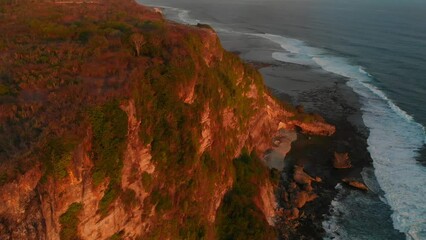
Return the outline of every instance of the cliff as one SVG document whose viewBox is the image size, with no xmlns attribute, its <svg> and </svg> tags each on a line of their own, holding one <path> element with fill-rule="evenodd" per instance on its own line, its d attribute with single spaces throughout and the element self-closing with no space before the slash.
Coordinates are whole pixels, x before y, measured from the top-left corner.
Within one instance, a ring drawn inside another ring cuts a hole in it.
<svg viewBox="0 0 426 240">
<path fill-rule="evenodd" d="M 309 134 L 333 135 L 334 128 L 318 117 L 283 107 L 268 94 L 257 71 L 234 55 L 223 50 L 214 31 L 204 26 L 184 26 L 165 21 L 159 13 L 130 1 L 109 0 L 94 4 L 88 3 L 74 4 L 36 3 L 1 5 L 0 28 L 0 89 L 0 239 L 180 239 L 219 238 L 227 218 L 227 206 L 232 209 L 234 202 L 222 199 L 242 199 L 257 210 L 249 214 L 259 225 L 259 236 L 271 236 L 275 207 L 274 185 L 269 171 L 261 162 L 262 154 L 272 146 L 272 139 L 279 129 L 294 131 L 297 127 Z M 249 196 L 237 190 L 251 184 Z M 251 169 L 255 174 L 246 174 L 240 169 Z"/>
</svg>

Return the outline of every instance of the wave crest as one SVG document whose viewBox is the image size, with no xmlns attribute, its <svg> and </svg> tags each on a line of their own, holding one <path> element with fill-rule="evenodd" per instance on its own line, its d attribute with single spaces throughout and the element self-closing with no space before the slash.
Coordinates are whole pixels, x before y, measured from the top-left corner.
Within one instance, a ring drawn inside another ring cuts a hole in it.
<svg viewBox="0 0 426 240">
<path fill-rule="evenodd" d="M 405 233 L 408 239 L 426 239 L 426 206 L 424 198 L 426 194 L 426 169 L 417 162 L 418 152 L 426 141 L 425 127 L 416 122 L 413 117 L 396 105 L 383 91 L 373 84 L 375 78 L 361 66 L 351 63 L 348 58 L 334 56 L 324 50 L 308 46 L 302 41 L 269 34 L 256 34 L 279 44 L 286 51 L 274 53 L 272 57 L 279 61 L 286 61 L 320 68 L 328 72 L 348 78 L 347 84 L 359 95 L 362 103 L 363 119 L 365 124 L 370 130 L 370 135 L 368 139 L 368 149 L 372 157 L 376 176 L 381 188 L 384 192 L 385 202 L 393 209 L 392 218 L 395 229 Z M 333 204 L 337 206 L 335 200 Z"/>
</svg>

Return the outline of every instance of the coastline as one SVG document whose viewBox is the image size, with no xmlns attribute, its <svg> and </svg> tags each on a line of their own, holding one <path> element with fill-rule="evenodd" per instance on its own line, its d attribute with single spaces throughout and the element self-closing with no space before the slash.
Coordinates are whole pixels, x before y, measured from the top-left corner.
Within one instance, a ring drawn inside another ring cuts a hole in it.
<svg viewBox="0 0 426 240">
<path fill-rule="evenodd" d="M 364 240 L 401 239 L 414 240 L 426 238 L 426 206 L 424 202 L 426 171 L 421 165 L 426 148 L 425 127 L 395 102 L 375 81 L 379 79 L 371 66 L 356 61 L 357 57 L 371 58 L 353 50 L 354 58 L 335 50 L 332 39 L 344 37 L 339 32 L 329 36 L 331 45 L 322 45 L 314 38 L 293 36 L 280 29 L 288 21 L 269 21 L 258 16 L 262 13 L 273 15 L 269 4 L 257 3 L 262 9 L 243 11 L 249 4 L 242 2 L 228 20 L 224 10 L 235 3 L 208 3 L 203 15 L 192 0 L 193 6 L 164 9 L 147 7 L 132 0 L 106 0 L 107 4 L 69 5 L 33 2 L 29 5 L 24 2 L 1 4 L 7 35 L 0 38 L 8 52 L 4 58 L 4 84 L 0 84 L 0 98 L 7 101 L 0 108 L 6 110 L 0 119 L 0 173 L 0 200 L 5 203 L 0 209 L 0 239 L 66 238 L 71 239 L 289 239 Z M 170 10 L 181 20 L 176 22 L 164 15 Z M 306 22 L 302 27 L 315 26 Z M 309 34 L 319 36 L 312 29 Z"/>
<path fill-rule="evenodd" d="M 319 239 L 327 236 L 324 224 L 331 218 L 330 213 L 332 204 L 343 188 L 347 194 L 352 193 L 366 194 L 343 183 L 341 179 L 350 178 L 363 182 L 363 169 L 372 169 L 372 160 L 367 148 L 368 128 L 363 124 L 361 108 L 357 94 L 348 87 L 344 78 L 330 76 L 333 83 L 311 89 L 307 89 L 303 82 L 298 87 L 293 82 L 292 89 L 297 87 L 305 89 L 300 94 L 292 95 L 292 91 L 284 92 L 269 86 L 271 93 L 283 102 L 289 102 L 295 105 L 299 104 L 303 105 L 306 111 L 320 114 L 330 123 L 336 126 L 336 133 L 330 137 L 314 137 L 299 133 L 297 140 L 293 142 L 290 152 L 285 156 L 286 168 L 282 175 L 291 175 L 293 165 L 304 166 L 305 172 L 312 176 L 321 178 L 323 182 L 312 185 L 318 198 L 304 206 L 299 219 L 288 221 L 283 217 L 279 217 L 277 223 L 279 232 L 282 239 Z M 332 163 L 334 151 L 348 152 L 350 156 L 352 167 L 348 169 L 334 169 Z M 255 62 L 254 66 L 261 66 L 257 68 L 263 73 L 266 81 L 275 81 L 272 76 L 276 76 L 276 68 L 280 68 L 279 64 Z M 293 64 L 284 64 L 283 70 L 292 69 L 296 71 L 307 71 L 304 66 L 300 66 Z M 404 239 L 404 234 L 395 231 L 388 234 L 395 239 Z M 283 181 L 278 190 L 279 194 L 285 192 L 286 187 Z M 390 218 L 382 224 L 393 227 Z M 375 192 L 369 192 L 372 197 L 379 198 Z M 296 74 L 299 78 L 306 76 Z M 287 77 L 292 73 L 286 73 Z"/>
<path fill-rule="evenodd" d="M 345 239 L 344 236 L 340 236 L 335 226 L 330 226 L 333 212 L 332 205 L 336 198 L 340 199 L 356 194 L 368 194 L 368 198 L 373 198 L 385 212 L 389 216 L 381 223 L 387 229 L 394 229 L 390 232 L 382 231 L 378 232 L 389 239 L 405 239 L 405 235 L 399 232 L 393 228 L 390 216 L 392 212 L 388 206 L 381 202 L 380 197 L 381 192 L 380 188 L 364 193 L 350 187 L 343 183 L 342 179 L 349 178 L 364 182 L 363 169 L 373 172 L 372 159 L 368 150 L 368 142 L 369 131 L 363 122 L 361 104 L 358 95 L 346 84 L 348 79 L 328 73 L 310 69 L 306 66 L 289 63 L 282 63 L 272 59 L 266 61 L 256 61 L 256 55 L 241 52 L 240 56 L 247 61 L 254 62 L 263 76 L 266 84 L 277 98 L 284 102 L 288 102 L 294 105 L 303 105 L 306 112 L 318 113 L 328 122 L 336 126 L 336 133 L 329 138 L 320 139 L 301 134 L 298 135 L 298 139 L 293 143 L 290 151 L 286 156 L 284 162 L 291 164 L 287 171 L 291 170 L 291 165 L 299 165 L 304 166 L 305 172 L 314 177 L 318 176 L 322 179 L 321 183 L 313 184 L 314 192 L 318 194 L 318 198 L 304 206 L 299 219 L 295 221 L 287 221 L 282 217 L 278 219 L 278 230 L 282 239 Z M 353 166 L 348 169 L 334 169 L 332 163 L 334 151 L 348 152 Z M 279 193 L 285 192 L 285 187 L 282 183 L 279 189 Z M 377 185 L 376 180 L 372 179 L 368 184 Z M 344 197 L 340 192 L 345 191 Z M 259 56 L 260 60 L 265 56 Z"/>
<path fill-rule="evenodd" d="M 302 104 L 307 111 L 321 114 L 328 121 L 335 124 L 338 130 L 342 129 L 342 134 L 338 133 L 321 160 L 322 163 L 331 161 L 330 149 L 349 149 L 354 158 L 360 158 L 359 163 L 353 164 L 353 168 L 349 170 L 338 170 L 336 176 L 331 177 L 340 180 L 347 175 L 367 182 L 374 190 L 371 194 L 359 196 L 363 202 L 367 198 L 379 206 L 381 218 L 375 219 L 385 223 L 388 232 L 396 239 L 403 239 L 405 235 L 397 231 L 403 231 L 397 218 L 399 213 L 397 209 L 390 210 L 390 206 L 395 207 L 392 203 L 388 203 L 388 195 L 381 190 L 374 176 L 374 170 L 370 154 L 372 146 L 369 137 L 369 129 L 371 129 L 371 123 L 364 124 L 365 111 L 360 109 L 366 105 L 364 97 L 355 86 L 359 82 L 348 81 L 345 76 L 352 78 L 354 76 L 340 73 L 321 62 L 320 68 L 297 64 L 279 61 L 271 55 L 276 52 L 282 52 L 283 48 L 289 50 L 276 41 L 281 36 L 258 33 L 246 33 L 224 29 L 219 27 L 216 30 L 225 49 L 232 52 L 236 53 L 247 62 L 251 62 L 258 67 L 265 79 L 265 84 L 281 97 L 294 105 Z M 327 201 L 330 208 L 321 212 L 328 212 L 326 218 L 333 218 L 333 212 L 336 208 L 337 198 L 342 201 L 342 190 L 340 185 L 330 186 L 335 197 Z M 386 103 L 395 111 L 396 106 L 378 89 L 373 85 L 361 83 L 362 87 L 366 88 Z M 181 10 L 174 8 L 167 8 L 171 11 L 182 11 L 173 18 L 179 18 L 181 22 L 191 24 L 200 22 L 199 20 L 191 19 L 188 10 Z M 350 70 L 356 70 L 355 77 L 372 77 L 362 67 L 349 65 Z M 379 232 L 375 239 L 381 239 L 386 238 L 386 231 L 382 237 Z M 365 231 L 376 231 L 365 222 L 363 227 L 370 227 Z M 334 234 L 333 229 L 329 227 L 327 234 Z M 338 62 L 338 64 L 348 64 L 345 62 Z M 354 163 L 359 161 L 353 158 Z M 346 213 L 346 217 L 352 217 Z M 350 193 L 354 192 L 349 188 Z"/>
<path fill-rule="evenodd" d="M 322 178 L 322 182 L 313 184 L 314 192 L 318 194 L 318 198 L 304 206 L 300 214 L 301 218 L 290 223 L 283 218 L 278 218 L 278 230 L 282 239 L 346 239 L 351 236 L 343 236 L 342 227 L 335 226 L 336 222 L 345 222 L 350 215 L 342 212 L 334 206 L 337 199 L 344 201 L 349 196 L 356 195 L 365 203 L 364 199 L 372 200 L 381 211 L 379 216 L 383 230 L 377 232 L 377 237 L 363 239 L 405 239 L 405 234 L 394 229 L 391 217 L 392 211 L 382 200 L 383 191 L 380 189 L 373 173 L 370 180 L 365 178 L 364 170 L 372 173 L 374 168 L 368 147 L 369 130 L 363 122 L 362 104 L 359 96 L 352 88 L 347 85 L 348 79 L 325 71 L 321 69 L 292 63 L 278 61 L 272 57 L 272 53 L 283 50 L 279 45 L 264 38 L 242 34 L 234 34 L 226 32 L 217 32 L 225 49 L 237 53 L 242 59 L 258 68 L 264 78 L 265 85 L 270 88 L 273 95 L 282 101 L 295 105 L 302 105 L 307 112 L 320 114 L 328 122 L 336 126 L 336 132 L 331 138 L 322 138 L 323 142 L 309 139 L 309 136 L 299 134 L 298 139 L 293 144 L 284 161 L 288 166 L 284 172 L 292 170 L 291 166 L 295 164 L 302 165 L 310 176 Z M 334 169 L 332 162 L 334 151 L 348 152 L 352 163 L 352 169 Z M 345 178 L 351 178 L 362 182 L 366 181 L 374 191 L 357 195 L 360 190 L 352 188 L 341 182 Z M 368 221 L 362 223 L 363 219 L 359 219 L 361 228 L 368 228 Z M 284 183 L 278 189 L 279 194 L 283 193 Z M 367 213 L 364 217 L 371 217 Z M 338 216 L 336 220 L 334 215 Z"/>
</svg>

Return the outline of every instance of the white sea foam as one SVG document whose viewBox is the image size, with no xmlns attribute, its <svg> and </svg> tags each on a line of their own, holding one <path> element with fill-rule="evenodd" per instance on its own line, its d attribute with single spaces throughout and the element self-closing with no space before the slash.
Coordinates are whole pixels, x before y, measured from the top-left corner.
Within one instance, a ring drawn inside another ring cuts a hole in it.
<svg viewBox="0 0 426 240">
<path fill-rule="evenodd" d="M 314 62 L 311 58 L 305 57 L 304 58 L 292 53 L 274 52 L 272 55 L 273 58 L 279 61 L 297 64 L 302 65 L 313 65 L 314 63 Z"/>
<path fill-rule="evenodd" d="M 350 239 L 349 235 L 345 228 L 341 226 L 340 222 L 340 218 L 345 215 L 350 214 L 344 204 L 341 203 L 341 200 L 344 196 L 345 190 L 339 182 L 335 188 L 338 192 L 335 198 L 332 200 L 330 208 L 330 215 L 326 221 L 323 221 L 322 225 L 327 234 L 326 235 L 325 240 L 343 240 Z"/>
<path fill-rule="evenodd" d="M 374 192 L 381 190 L 374 179 L 373 168 L 365 168 L 362 173 L 365 182 L 371 191 L 366 193 L 345 187 L 340 184 L 336 185 L 337 194 L 331 203 L 330 209 L 330 213 L 322 224 L 326 234 L 324 239 L 343 240 L 349 239 L 368 240 L 400 239 L 401 235 L 394 231 L 390 231 L 392 223 L 390 220 L 383 219 L 383 215 L 391 211 L 379 200 Z"/>
<path fill-rule="evenodd" d="M 372 156 L 375 169 L 375 174 L 380 185 L 384 192 L 385 201 L 393 211 L 392 218 L 395 228 L 400 231 L 406 233 L 407 239 L 426 239 L 426 187 L 426 169 L 416 162 L 417 152 L 426 142 L 425 130 L 422 125 L 414 121 L 413 117 L 401 109 L 388 98 L 385 93 L 373 84 L 373 76 L 360 66 L 350 63 L 348 59 L 334 56 L 324 50 L 308 46 L 302 41 L 269 34 L 256 34 L 279 44 L 285 51 L 271 55 L 277 60 L 322 67 L 323 70 L 349 78 L 347 85 L 354 89 L 361 97 L 364 124 L 370 129 L 370 135 L 368 139 L 368 149 Z M 334 201 L 334 205 L 338 204 Z"/>
<path fill-rule="evenodd" d="M 173 7 L 160 5 L 155 5 L 143 4 L 146 6 L 160 8 L 166 11 L 165 13 L 169 19 L 185 24 L 192 25 L 196 25 L 201 22 L 200 21 L 189 16 L 190 11 L 188 10 Z M 172 13 L 173 14 L 168 14 L 168 13 Z"/>
<path fill-rule="evenodd" d="M 397 106 L 386 96 L 384 92 L 379 89 L 371 83 L 373 76 L 367 72 L 366 72 L 364 68 L 355 64 L 352 64 L 345 58 L 334 56 L 328 53 L 324 50 L 306 45 L 304 42 L 299 40 L 276 35 L 270 34 L 250 34 L 268 39 L 280 45 L 286 52 L 276 52 L 272 54 L 272 57 L 277 60 L 286 62 L 297 63 L 304 65 L 319 66 L 326 71 L 346 77 L 352 80 L 355 80 L 360 82 L 370 91 L 387 102 L 387 103 L 395 113 L 410 121 L 413 121 L 413 117 L 408 114 Z M 425 130 L 423 126 L 417 123 L 422 129 L 424 134 Z M 426 139 L 424 139 L 423 143 L 426 143 Z"/>
<path fill-rule="evenodd" d="M 189 15 L 189 11 L 187 10 L 177 10 L 179 11 L 178 16 L 181 21 L 191 25 L 195 25 L 199 23 L 199 20 L 195 19 L 192 19 Z"/>
</svg>

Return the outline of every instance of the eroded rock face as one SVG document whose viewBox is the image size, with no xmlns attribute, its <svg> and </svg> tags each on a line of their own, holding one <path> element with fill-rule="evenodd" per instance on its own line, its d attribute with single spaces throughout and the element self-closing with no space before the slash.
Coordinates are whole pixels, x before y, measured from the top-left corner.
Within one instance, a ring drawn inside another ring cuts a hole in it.
<svg viewBox="0 0 426 240">
<path fill-rule="evenodd" d="M 283 209 L 279 209 L 278 213 L 283 216 L 286 221 L 292 221 L 298 219 L 303 208 L 306 204 L 314 200 L 319 196 L 313 191 L 312 182 L 321 183 L 321 178 L 317 177 L 313 177 L 309 175 L 304 171 L 302 166 L 294 165 L 293 176 L 287 176 L 287 180 L 285 183 L 285 187 L 281 197 Z"/>
<path fill-rule="evenodd" d="M 261 210 L 265 216 L 267 220 L 269 225 L 274 226 L 274 218 L 276 217 L 277 205 L 277 201 L 275 195 L 275 190 L 273 186 L 272 186 L 270 182 L 266 182 L 263 186 L 260 187 L 260 197 L 259 206 Z"/>
<path fill-rule="evenodd" d="M 207 218 L 209 222 L 213 224 L 214 223 L 216 219 L 216 215 L 217 211 L 219 208 L 223 198 L 229 189 L 232 187 L 233 183 L 233 179 L 232 178 L 228 178 L 227 177 L 228 181 L 216 184 L 216 185 L 213 191 L 213 198 L 212 204 L 209 205 L 208 210 L 208 214 Z M 224 176 L 224 179 L 226 179 L 226 176 Z"/>
<path fill-rule="evenodd" d="M 249 125 L 249 129 L 254 129 L 249 132 L 247 140 L 250 146 L 255 146 L 259 156 L 263 156 L 266 150 L 270 149 L 273 146 L 272 137 L 278 134 L 280 129 L 280 123 L 285 122 L 292 116 L 292 113 L 286 111 L 274 100 L 268 95 L 266 93 L 259 95 L 258 91 L 250 90 L 254 93 L 251 96 L 256 100 L 263 98 L 265 105 L 263 106 L 254 106 L 254 110 L 256 110 L 256 115 L 250 119 Z M 286 126 L 281 124 L 282 129 L 293 130 L 290 126 Z"/>
<path fill-rule="evenodd" d="M 200 28 L 203 43 L 204 43 L 204 48 L 202 53 L 203 57 L 204 60 L 207 65 L 207 66 L 211 66 L 214 61 L 221 61 L 223 56 L 223 51 L 221 47 L 219 38 L 213 30 L 208 28 Z"/>
<path fill-rule="evenodd" d="M 61 229 L 60 218 L 73 203 L 81 203 L 83 207 L 79 215 L 78 234 L 83 239 L 106 239 L 118 232 L 122 231 L 126 239 L 134 239 L 139 236 L 143 236 L 151 227 L 151 219 L 155 217 L 155 212 L 150 209 L 144 209 L 144 200 L 149 194 L 141 179 L 143 174 L 149 174 L 156 181 L 155 165 L 151 161 L 150 147 L 143 144 L 138 135 L 140 123 L 136 116 L 136 108 L 133 99 L 121 105 L 122 110 L 127 113 L 128 121 L 127 146 L 124 155 L 121 182 L 122 191 L 134 191 L 136 203 L 130 206 L 126 206 L 121 198 L 117 198 L 111 205 L 106 216 L 102 216 L 98 211 L 100 202 L 104 195 L 108 185 L 108 179 L 97 186 L 93 186 L 92 173 L 93 164 L 90 154 L 92 146 L 92 133 L 90 129 L 87 130 L 87 135 L 74 151 L 72 163 L 67 170 L 67 177 L 57 180 L 49 178 L 46 182 L 40 182 L 42 171 L 39 165 L 23 175 L 15 182 L 4 185 L 0 191 L 0 199 L 6 204 L 0 205 L 0 214 L 2 221 L 0 225 L 2 232 L 0 236 L 3 239 L 59 239 Z M 269 133 L 275 131 L 280 121 L 280 110 L 277 105 L 273 105 L 255 115 L 249 125 L 250 131 L 242 133 L 239 137 L 241 141 L 235 150 L 236 156 L 240 152 L 243 146 L 249 146 L 259 152 L 271 146 Z M 211 224 L 215 221 L 216 212 L 224 195 L 232 185 L 232 177 L 224 173 L 222 181 L 217 183 L 209 203 L 206 217 Z M 260 207 L 264 213 L 268 223 L 272 225 L 275 214 L 276 202 L 273 185 L 266 181 L 265 186 L 261 187 L 260 202 Z M 209 116 L 210 111 L 208 105 L 201 121 L 203 128 L 200 154 L 208 150 L 213 140 L 211 120 Z M 227 110 L 230 117 L 226 118 L 224 124 L 231 128 L 234 124 L 233 110 Z"/>
<path fill-rule="evenodd" d="M 98 211 L 100 202 L 104 195 L 108 185 L 108 179 L 97 186 L 93 186 L 92 173 L 93 164 L 90 154 L 92 146 L 92 132 L 88 128 L 86 136 L 74 151 L 72 163 L 67 170 L 67 177 L 60 180 L 49 179 L 45 182 L 39 182 L 42 172 L 39 165 L 23 175 L 15 182 L 2 186 L 0 197 L 5 204 L 0 206 L 0 214 L 2 221 L 0 225 L 2 239 L 59 239 L 61 229 L 60 218 L 73 203 L 81 203 L 83 207 L 79 215 L 78 234 L 83 239 L 106 239 L 118 232 L 122 231 L 126 239 L 134 239 L 139 236 L 143 236 L 152 226 L 151 218 L 155 218 L 155 212 L 150 209 L 144 209 L 144 200 L 150 194 L 142 183 L 142 174 L 149 174 L 156 182 L 156 167 L 151 161 L 150 147 L 143 144 L 138 135 L 140 123 L 136 116 L 136 108 L 133 99 L 121 104 L 122 110 L 127 113 L 128 123 L 127 143 L 123 161 L 121 188 L 125 191 L 134 191 L 136 203 L 130 206 L 126 206 L 121 198 L 117 198 L 111 205 L 106 216 L 102 216 Z M 260 110 L 250 120 L 248 132 L 239 133 L 240 142 L 235 150 L 236 156 L 240 152 L 243 146 L 248 146 L 259 153 L 272 146 L 272 133 L 276 132 L 279 124 L 287 115 L 271 100 L 264 110 Z M 260 187 L 259 205 L 269 224 L 273 226 L 277 203 L 274 192 L 274 188 L 269 181 Z M 232 177 L 223 173 L 222 181 L 217 183 L 209 203 L 206 217 L 211 224 L 215 221 L 216 213 L 224 195 L 232 186 Z M 207 151 L 213 139 L 209 115 L 210 109 L 206 106 L 206 111 L 203 115 L 202 120 L 203 130 L 201 142 L 202 152 Z M 224 124 L 230 127 L 234 125 L 233 111 L 227 110 L 230 117 L 226 118 Z"/>
<path fill-rule="evenodd" d="M 294 167 L 294 173 L 293 178 L 296 183 L 304 185 L 308 185 L 310 186 L 313 181 L 317 182 L 321 182 L 321 178 L 318 177 L 314 178 L 309 175 L 305 172 L 304 173 L 303 167 L 297 165 L 295 166 Z"/>
<path fill-rule="evenodd" d="M 301 192 L 297 192 L 295 197 L 294 198 L 294 206 L 295 206 L 300 209 L 301 208 L 307 203 L 312 201 L 316 199 L 318 196 L 314 193 L 313 193 L 306 191 L 299 191 Z"/>
<path fill-rule="evenodd" d="M 210 115 L 210 108 L 208 102 L 205 106 L 204 111 L 201 116 L 201 121 L 202 131 L 201 135 L 199 153 L 201 154 L 205 152 L 211 146 L 212 142 L 212 125 Z"/>
<path fill-rule="evenodd" d="M 289 221 L 295 220 L 299 218 L 300 214 L 299 208 L 295 207 L 291 209 L 279 209 L 278 214 L 281 216 L 285 216 L 285 218 Z"/>
<path fill-rule="evenodd" d="M 31 202 L 34 197 L 33 191 L 37 185 L 41 177 L 41 171 L 40 166 L 37 166 L 32 169 L 21 176 L 16 180 L 10 183 L 1 186 L 0 191 L 0 202 L 3 204 L 0 204 L 0 213 L 8 213 L 1 216 L 4 218 L 12 220 L 13 219 L 18 219 L 24 216 L 26 208 L 29 202 Z"/>
<path fill-rule="evenodd" d="M 86 239 L 106 239 L 116 233 L 124 230 L 126 238 L 135 238 L 143 234 L 143 227 L 147 224 L 140 214 L 133 214 L 133 212 L 143 212 L 143 201 L 148 195 L 142 184 L 141 177 L 143 173 L 153 174 L 155 169 L 153 165 L 150 161 L 151 157 L 150 153 L 149 146 L 144 146 L 140 141 L 138 134 L 140 123 L 136 118 L 134 102 L 130 101 L 122 106 L 123 110 L 128 114 L 128 140 L 126 150 L 124 154 L 123 163 L 121 188 L 125 191 L 132 190 L 135 194 L 135 200 L 138 203 L 129 207 L 124 204 L 120 198 L 116 199 L 109 210 L 107 216 L 103 216 L 98 212 L 100 202 L 104 195 L 108 185 L 108 179 L 98 186 L 94 186 L 90 172 L 93 165 L 92 161 L 89 156 L 91 144 L 91 140 L 90 133 L 77 149 L 75 155 L 73 163 L 70 169 L 69 177 L 60 182 L 50 180 L 47 184 L 40 184 L 38 188 L 43 196 L 42 207 L 46 221 L 47 239 L 59 239 L 59 235 L 61 228 L 59 221 L 60 216 L 65 212 L 72 203 L 82 203 L 83 208 L 79 216 L 79 222 L 78 231 L 81 238 Z"/>
<path fill-rule="evenodd" d="M 82 207 L 78 215 L 77 234 L 83 239 L 106 239 L 121 231 L 123 239 L 134 239 L 146 236 L 154 227 L 170 221 L 171 213 L 159 214 L 154 207 L 145 202 L 152 195 L 152 191 L 144 182 L 144 176 L 162 187 L 163 180 L 158 177 L 159 167 L 153 160 L 151 144 L 144 144 L 139 135 L 142 126 L 137 114 L 136 100 L 131 94 L 124 96 L 119 96 L 121 109 L 127 114 L 127 132 L 122 162 L 121 177 L 117 184 L 123 193 L 129 193 L 132 197 L 130 203 L 121 195 L 113 200 L 104 213 L 99 212 L 101 202 L 107 191 L 111 180 L 106 178 L 99 184 L 93 184 L 94 161 L 92 152 L 93 136 L 92 128 L 83 124 L 81 139 L 72 153 L 72 159 L 63 178 L 48 177 L 42 181 L 43 171 L 41 164 L 35 164 L 13 181 L 0 186 L 0 239 L 59 239 L 62 228 L 60 219 L 73 203 L 80 203 Z M 205 106 L 202 112 L 190 113 L 199 116 L 200 132 L 198 137 L 199 149 L 193 153 L 201 156 L 206 153 L 219 155 L 224 149 L 229 148 L 230 154 L 223 159 L 216 156 L 216 162 L 232 165 L 232 158 L 239 156 L 244 147 L 254 151 L 260 156 L 267 150 L 273 147 L 272 139 L 281 130 L 293 133 L 295 126 L 299 126 L 304 132 L 312 134 L 329 135 L 334 133 L 334 127 L 323 122 L 302 123 L 289 120 L 296 114 L 285 110 L 252 79 L 247 77 L 245 66 L 240 63 L 230 67 L 235 71 L 235 81 L 237 86 L 247 84 L 246 91 L 242 95 L 246 97 L 252 114 L 242 122 L 241 117 L 236 114 L 238 107 L 228 106 L 215 110 L 214 114 L 209 101 L 221 101 L 217 99 L 208 99 L 201 103 Z M 198 209 L 207 225 L 212 226 L 215 220 L 217 211 L 225 194 L 233 186 L 233 177 L 230 166 L 217 171 L 217 178 L 213 180 L 208 179 L 203 181 L 213 181 L 212 190 L 207 191 L 202 183 L 196 183 L 191 196 L 186 196 L 190 201 L 203 203 Z M 290 205 L 281 212 L 288 213 L 288 219 L 298 218 L 302 206 L 315 198 L 311 184 L 315 179 L 306 174 L 302 168 L 297 170 L 285 198 Z M 213 68 L 215 63 L 222 61 L 224 52 L 215 33 L 209 29 L 197 29 L 205 46 L 201 51 L 201 58 L 209 68 Z M 261 193 L 257 197 L 258 206 L 264 214 L 269 224 L 273 226 L 277 203 L 274 186 L 267 180 L 259 189 Z M 177 87 L 179 100 L 189 105 L 197 103 L 196 86 L 202 79 L 193 78 L 186 86 Z M 194 162 L 185 174 L 192 177 L 201 171 L 201 162 Z M 180 198 L 176 184 L 167 187 L 167 197 L 175 199 Z M 291 139 L 287 141 L 281 139 L 278 145 L 284 154 L 290 149 Z M 186 214 L 182 209 L 171 209 L 179 215 L 178 221 L 184 221 Z M 92 83 L 106 89 L 106 80 Z M 168 28 L 178 27 L 184 30 L 189 27 L 176 25 L 169 23 Z M 170 169 L 170 174 L 181 169 Z M 221 118 L 213 118 L 213 114 L 220 115 Z M 100 90 L 95 88 L 91 94 Z M 154 63 L 156 59 L 148 59 Z M 7 116 L 0 115 L 0 119 Z"/>
<path fill-rule="evenodd" d="M 46 227 L 44 223 L 43 215 L 39 207 L 40 205 L 40 201 L 39 196 L 32 191 L 41 177 L 41 172 L 39 168 L 34 168 L 18 178 L 16 181 L 7 184 L 0 187 L 0 214 L 0 239 L 10 240 L 15 239 L 46 239 L 45 231 Z"/>
<path fill-rule="evenodd" d="M 324 122 L 317 121 L 306 123 L 308 122 L 295 121 L 290 122 L 295 126 L 301 128 L 303 133 L 314 135 L 326 136 L 330 136 L 334 134 L 336 130 L 335 126 L 328 124 Z"/>
<path fill-rule="evenodd" d="M 179 90 L 178 91 L 179 96 L 182 101 L 188 104 L 192 104 L 194 101 L 196 96 L 195 95 L 195 89 L 196 79 L 192 80 L 188 83 L 184 84 L 181 85 Z"/>
</svg>

